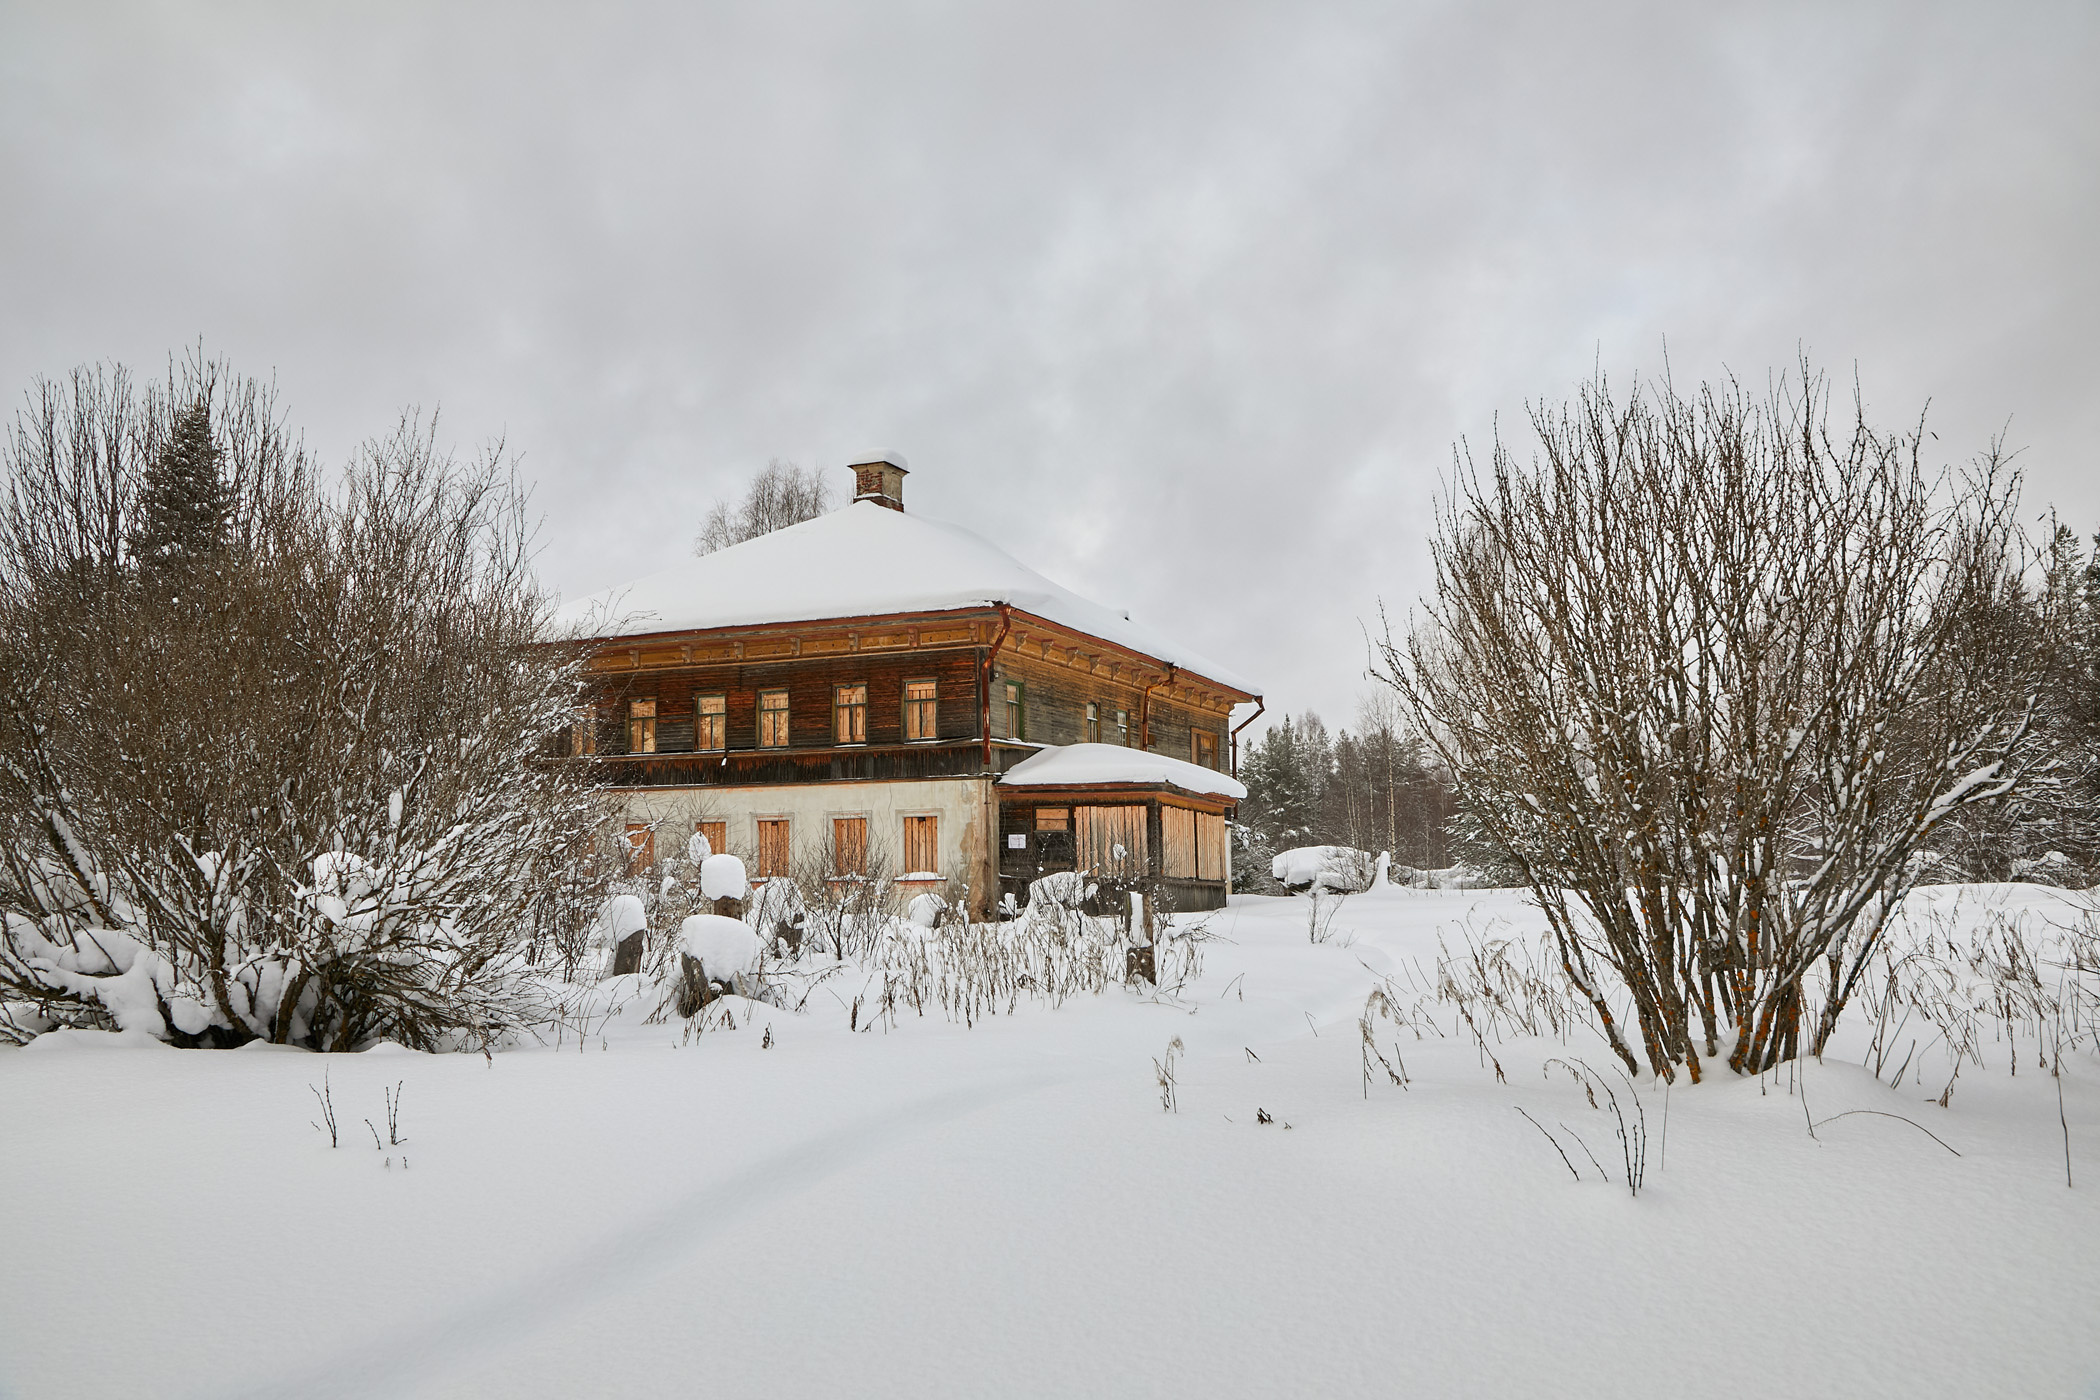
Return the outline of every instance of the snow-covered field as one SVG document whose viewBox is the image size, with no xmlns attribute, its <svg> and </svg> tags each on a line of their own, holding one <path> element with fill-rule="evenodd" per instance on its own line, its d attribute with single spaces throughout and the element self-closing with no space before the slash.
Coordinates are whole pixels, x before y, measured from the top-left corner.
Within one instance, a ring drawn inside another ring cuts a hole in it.
<svg viewBox="0 0 2100 1400">
<path fill-rule="evenodd" d="M 1582 1059 L 1618 1086 L 1595 1035 L 1493 1042 L 1506 1084 L 1444 1007 L 1441 1036 L 1373 1020 L 1384 1054 L 1403 1058 L 1408 1088 L 1366 1059 L 1358 1020 L 1377 977 L 1434 965 L 1439 938 L 1535 936 L 1540 920 L 1516 892 L 1402 892 L 1347 899 L 1319 944 L 1308 941 L 1307 900 L 1240 898 L 1210 920 L 1202 974 L 1170 999 L 1117 990 L 958 1024 L 933 1010 L 855 1032 L 846 980 L 820 987 L 801 1014 L 729 1000 L 736 1025 L 689 1038 L 630 1009 L 562 1045 L 481 1056 L 177 1051 L 112 1035 L 62 1032 L 0 1058 L 0 1393 L 9 1396 L 1271 1395 L 1570 1396 L 2100 1396 L 2100 1057 L 2076 1055 L 2060 1080 L 2077 1185 L 2067 1190 L 2056 1080 L 2036 1068 L 2033 1046 L 1985 1045 L 1941 1108 L 1945 1054 L 1926 1045 L 1896 1088 L 1862 1068 L 1868 1018 L 1858 1010 L 1840 1052 L 1771 1077 L 1639 1090 L 1649 1135 L 1645 1189 L 1630 1196 L 1615 1119 L 1548 1059 Z M 2038 920 L 2071 915 L 2058 892 L 2014 886 L 1923 891 L 1912 909 L 1972 928 L 1994 909 Z M 338 1149 L 312 1127 L 324 1073 L 343 1128 Z M 1177 1037 L 1175 1112 L 1164 1111 L 1156 1066 Z M 388 1145 L 383 1089 L 400 1084 L 400 1145 Z M 1571 1169 L 1520 1106 L 1569 1150 Z"/>
</svg>

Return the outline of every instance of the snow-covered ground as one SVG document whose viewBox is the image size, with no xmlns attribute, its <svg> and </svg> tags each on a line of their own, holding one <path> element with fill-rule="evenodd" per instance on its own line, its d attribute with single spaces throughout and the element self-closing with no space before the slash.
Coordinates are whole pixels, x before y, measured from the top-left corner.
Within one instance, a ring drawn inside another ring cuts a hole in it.
<svg viewBox="0 0 2100 1400">
<path fill-rule="evenodd" d="M 1618 1084 L 1594 1035 L 1492 1042 L 1505 1084 L 1445 1009 L 1442 1035 L 1372 1021 L 1384 1054 L 1404 1059 L 1406 1089 L 1366 1058 L 1358 1020 L 1377 979 L 1434 965 L 1439 938 L 1534 936 L 1539 917 L 1516 893 L 1397 891 L 1343 901 L 1319 944 L 1308 939 L 1308 900 L 1240 898 L 1210 920 L 1201 976 L 1168 998 L 1117 990 L 955 1024 L 933 1009 L 867 1030 L 847 978 L 826 982 L 801 1014 L 729 999 L 736 1025 L 689 1037 L 630 1008 L 564 1045 L 480 1056 L 177 1051 L 112 1035 L 60 1033 L 0 1057 L 0 1396 L 428 1396 L 855 1395 L 2100 1396 L 2100 1057 L 2075 1056 L 2061 1081 L 2077 1186 L 2066 1190 L 2056 1080 L 1993 1044 L 1939 1107 L 1945 1060 L 1924 1049 L 1896 1088 L 1862 1068 L 1867 1018 L 1857 1013 L 1841 1053 L 1771 1077 L 1639 1090 L 1650 1136 L 1645 1190 L 1630 1196 L 1615 1121 L 1548 1059 L 1584 1060 Z M 2042 920 L 2071 912 L 2052 890 L 1997 887 L 1922 892 L 1913 907 L 1970 928 L 1996 908 Z M 342 1126 L 338 1149 L 312 1127 L 324 1075 Z M 1156 1067 L 1177 1037 L 1175 1112 L 1164 1111 Z M 401 1145 L 388 1145 L 383 1090 L 399 1083 Z"/>
</svg>

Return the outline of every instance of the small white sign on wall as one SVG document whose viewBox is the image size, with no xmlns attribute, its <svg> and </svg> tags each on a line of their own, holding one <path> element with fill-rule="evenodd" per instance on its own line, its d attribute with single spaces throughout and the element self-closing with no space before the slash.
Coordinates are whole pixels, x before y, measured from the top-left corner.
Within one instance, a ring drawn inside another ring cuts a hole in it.
<svg viewBox="0 0 2100 1400">
<path fill-rule="evenodd" d="M 1009 849 L 1025 849 L 1027 839 L 1024 833 L 1008 834 L 1007 843 Z"/>
</svg>

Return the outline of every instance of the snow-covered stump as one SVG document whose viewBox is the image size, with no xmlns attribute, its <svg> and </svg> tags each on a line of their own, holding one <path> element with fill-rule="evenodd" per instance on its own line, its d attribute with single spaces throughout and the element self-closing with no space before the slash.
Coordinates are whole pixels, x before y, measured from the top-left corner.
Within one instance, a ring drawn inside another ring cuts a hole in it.
<svg viewBox="0 0 2100 1400">
<path fill-rule="evenodd" d="M 672 997 L 680 1017 L 691 1017 L 724 990 L 738 989 L 741 981 L 757 970 L 762 948 L 760 938 L 743 921 L 712 914 L 699 914 L 686 918 L 679 932 L 678 968 Z"/>
<path fill-rule="evenodd" d="M 724 853 L 707 855 L 702 861 L 700 867 L 702 899 L 708 902 L 712 913 L 717 916 L 740 920 L 744 917 L 749 888 L 745 867 L 738 857 Z"/>
<path fill-rule="evenodd" d="M 612 949 L 611 975 L 616 976 L 641 972 L 647 932 L 646 912 L 639 897 L 629 894 L 611 896 L 602 907 L 597 918 L 593 940 Z"/>
<path fill-rule="evenodd" d="M 714 998 L 714 992 L 708 981 L 703 964 L 682 948 L 678 954 L 679 972 L 674 993 L 677 1013 L 682 1019 L 695 1014 Z"/>
</svg>

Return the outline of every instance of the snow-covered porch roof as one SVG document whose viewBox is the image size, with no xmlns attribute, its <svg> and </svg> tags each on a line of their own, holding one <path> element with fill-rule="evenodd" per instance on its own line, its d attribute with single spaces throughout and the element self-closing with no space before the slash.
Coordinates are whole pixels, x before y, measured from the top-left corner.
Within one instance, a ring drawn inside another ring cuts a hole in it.
<svg viewBox="0 0 2100 1400">
<path fill-rule="evenodd" d="M 1098 788 L 1114 789 L 1167 788 L 1191 795 L 1237 803 L 1246 797 L 1246 787 L 1232 776 L 1187 761 L 1117 745 L 1082 743 L 1047 747 L 1012 767 L 998 779 L 999 787 L 1019 790 Z"/>
</svg>

